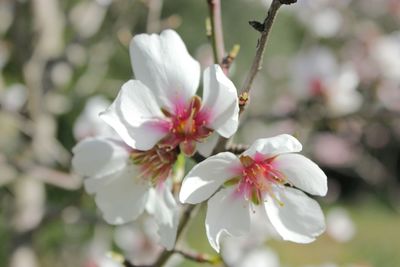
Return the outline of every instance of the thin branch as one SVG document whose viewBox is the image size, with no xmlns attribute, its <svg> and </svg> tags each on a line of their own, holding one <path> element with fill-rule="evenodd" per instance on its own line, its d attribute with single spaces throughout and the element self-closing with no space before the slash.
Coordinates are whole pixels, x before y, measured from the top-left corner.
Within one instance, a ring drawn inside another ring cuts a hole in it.
<svg viewBox="0 0 400 267">
<path fill-rule="evenodd" d="M 240 45 L 237 44 L 233 46 L 233 47 L 230 51 L 226 57 L 224 57 L 220 65 L 226 76 L 227 75 L 228 77 L 229 70 L 233 62 L 236 58 L 240 50 Z"/>
<path fill-rule="evenodd" d="M 174 252 L 181 255 L 185 258 L 195 262 L 202 263 L 206 263 L 215 264 L 220 262 L 221 261 L 220 257 L 213 257 L 207 254 L 201 253 L 192 252 L 175 249 Z"/>
<path fill-rule="evenodd" d="M 217 154 L 217 153 L 225 151 L 228 143 L 229 141 L 229 139 L 224 137 L 220 136 L 218 142 L 213 151 L 212 154 L 213 155 Z"/>
<path fill-rule="evenodd" d="M 148 13 L 146 29 L 147 33 L 152 33 L 159 32 L 161 27 L 161 13 L 163 4 L 163 0 L 149 0 L 148 3 Z"/>
<path fill-rule="evenodd" d="M 262 66 L 263 57 L 269 34 L 273 24 L 277 12 L 282 4 L 279 0 L 273 0 L 273 1 L 269 9 L 266 17 L 262 26 L 262 29 L 256 29 L 261 31 L 261 35 L 259 39 L 255 57 L 254 57 L 252 65 L 240 93 L 249 93 L 254 80 L 258 72 L 261 70 Z M 253 24 L 256 22 L 252 22 Z"/>
<path fill-rule="evenodd" d="M 214 60 L 216 64 L 221 64 L 225 53 L 222 22 L 221 15 L 221 11 L 220 0 L 207 0 L 207 1 L 209 8 L 211 26 L 211 30 L 212 36 L 211 36 L 214 58 Z"/>
<path fill-rule="evenodd" d="M 226 149 L 228 151 L 232 153 L 237 155 L 241 154 L 249 148 L 249 146 L 244 144 L 233 144 L 229 145 Z"/>
<path fill-rule="evenodd" d="M 128 267 L 153 267 L 150 265 L 136 265 L 132 263 L 126 259 L 122 262 L 122 264 L 123 266 Z"/>
<path fill-rule="evenodd" d="M 291 4 L 297 2 L 297 0 L 273 0 L 269 9 L 266 17 L 263 23 L 260 23 L 255 21 L 249 22 L 256 30 L 260 31 L 261 35 L 259 39 L 255 56 L 250 70 L 247 76 L 239 95 L 240 101 L 240 114 L 242 113 L 245 107 L 248 103 L 249 95 L 253 82 L 258 72 L 261 70 L 262 66 L 263 57 L 266 46 L 271 29 L 276 16 L 278 11 L 282 4 Z M 221 137 L 213 151 L 213 155 L 214 154 L 224 151 L 229 144 L 229 139 Z"/>
</svg>

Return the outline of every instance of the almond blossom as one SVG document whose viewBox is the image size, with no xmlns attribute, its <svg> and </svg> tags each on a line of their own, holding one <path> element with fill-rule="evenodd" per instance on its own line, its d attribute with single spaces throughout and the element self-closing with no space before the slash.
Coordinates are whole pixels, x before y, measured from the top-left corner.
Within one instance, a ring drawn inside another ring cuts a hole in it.
<svg viewBox="0 0 400 267">
<path fill-rule="evenodd" d="M 310 243 L 325 230 L 324 216 L 318 203 L 299 190 L 300 189 L 310 194 L 324 196 L 327 192 L 327 177 L 315 163 L 303 156 L 296 153 L 301 151 L 302 146 L 297 139 L 289 135 L 280 135 L 272 138 L 259 139 L 247 150 L 238 157 L 231 152 L 222 152 L 205 160 L 194 167 L 183 180 L 179 198 L 181 202 L 195 204 L 209 199 L 206 220 L 206 231 L 209 242 L 216 251 L 220 251 L 220 240 L 223 234 L 234 236 L 239 236 L 249 232 L 251 219 L 258 207 L 262 205 L 271 223 L 280 236 L 285 240 L 301 243 Z"/>
<path fill-rule="evenodd" d="M 273 267 L 279 267 L 280 265 L 278 255 L 273 251 L 267 248 L 263 248 L 261 247 L 246 252 L 240 259 L 237 263 L 232 266 L 237 267 L 266 267 L 264 266 Z"/>
<path fill-rule="evenodd" d="M 112 104 L 101 116 L 105 122 L 115 129 L 126 144 L 135 149 L 146 151 L 153 148 L 155 144 L 172 149 L 180 147 L 181 151 L 187 155 L 192 155 L 197 149 L 204 154 L 209 154 L 215 144 L 217 135 L 209 136 L 215 131 L 220 135 L 227 138 L 233 135 L 237 129 L 239 108 L 236 88 L 226 76 L 218 65 L 209 66 L 204 72 L 203 79 L 203 99 L 195 95 L 200 81 L 200 64 L 190 56 L 183 42 L 177 33 L 171 30 L 165 30 L 159 35 L 140 34 L 134 37 L 130 44 L 131 61 L 136 80 L 130 80 L 123 85 L 116 99 Z"/>
<path fill-rule="evenodd" d="M 77 118 L 74 124 L 73 131 L 74 136 L 77 140 L 81 140 L 87 137 L 100 136 L 115 136 L 115 131 L 102 121 L 99 117 L 99 113 L 105 110 L 110 104 L 109 100 L 102 96 L 93 96 L 88 99 L 81 113 Z"/>
<path fill-rule="evenodd" d="M 160 243 L 168 249 L 172 249 L 175 242 L 179 211 L 175 200 L 170 190 L 167 179 L 171 174 L 172 166 L 175 162 L 177 155 L 176 151 L 166 151 L 162 148 L 156 147 L 151 150 L 144 152 L 132 149 L 121 141 L 115 139 L 103 137 L 96 137 L 83 140 L 73 149 L 74 156 L 72 162 L 75 171 L 81 175 L 87 177 L 84 181 L 84 185 L 87 192 L 95 195 L 95 202 L 102 212 L 104 218 L 108 223 L 118 225 L 135 220 L 145 211 L 154 216 L 159 226 Z"/>
<path fill-rule="evenodd" d="M 342 116 L 356 112 L 361 108 L 363 101 L 362 95 L 357 91 L 360 81 L 359 77 L 352 63 L 348 62 L 341 64 L 337 62 L 334 55 L 329 49 L 322 47 L 314 47 L 305 53 L 300 54 L 293 60 L 292 77 L 292 89 L 295 95 L 300 98 L 321 97 L 323 101 L 326 105 L 327 115 L 333 117 L 337 117 Z"/>
<path fill-rule="evenodd" d="M 343 14 L 343 10 L 347 8 L 352 0 L 330 1 L 320 1 L 304 0 L 302 1 L 298 1 L 298 5 L 294 7 L 295 12 L 294 13 L 298 18 L 301 23 L 306 27 L 314 34 L 319 37 L 326 38 L 332 38 L 339 34 L 347 25 L 344 19 Z"/>
<path fill-rule="evenodd" d="M 114 129 L 122 140 L 104 137 L 90 138 L 79 143 L 74 149 L 73 166 L 78 173 L 86 177 L 85 187 L 88 192 L 95 195 L 95 200 L 106 221 L 111 224 L 122 224 L 136 219 L 145 211 L 153 215 L 158 223 L 161 242 L 167 249 L 172 249 L 175 242 L 179 214 L 175 200 L 168 185 L 173 166 L 180 151 L 188 155 L 194 154 L 199 141 L 199 150 L 205 154 L 210 153 L 215 143 L 217 135 L 209 136 L 215 131 L 222 136 L 229 137 L 237 130 L 239 109 L 236 88 L 217 64 L 204 70 L 203 87 L 203 99 L 195 95 L 200 80 L 200 65 L 188 53 L 184 44 L 176 32 L 167 30 L 158 35 L 139 34 L 133 38 L 130 45 L 131 60 L 137 80 L 130 80 L 123 85 L 115 101 L 99 116 Z"/>
</svg>

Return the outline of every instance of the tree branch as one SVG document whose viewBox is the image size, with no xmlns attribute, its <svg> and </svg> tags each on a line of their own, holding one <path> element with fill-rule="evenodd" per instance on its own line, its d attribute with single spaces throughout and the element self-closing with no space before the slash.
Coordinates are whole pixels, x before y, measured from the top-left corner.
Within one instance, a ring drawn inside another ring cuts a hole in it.
<svg viewBox="0 0 400 267">
<path fill-rule="evenodd" d="M 216 64 L 221 64 L 225 53 L 222 22 L 221 15 L 221 11 L 220 0 L 207 0 L 207 1 L 209 8 L 210 17 L 211 25 L 211 32 L 212 36 L 211 36 L 214 58 L 214 60 Z"/>
<path fill-rule="evenodd" d="M 209 255 L 201 253 L 198 253 L 186 251 L 175 249 L 174 252 L 181 255 L 185 258 L 195 262 L 202 263 L 206 263 L 215 264 L 221 261 L 220 257 L 213 257 Z"/>
<path fill-rule="evenodd" d="M 254 80 L 257 74 L 262 67 L 262 62 L 265 49 L 268 39 L 269 34 L 273 24 L 275 18 L 279 9 L 282 4 L 288 4 L 285 2 L 294 2 L 297 0 L 273 0 L 266 17 L 263 23 L 251 22 L 250 24 L 257 30 L 261 32 L 261 37 L 259 38 L 256 53 L 250 70 L 247 76 L 239 95 L 240 103 L 240 114 L 242 113 L 245 107 L 248 103 L 249 93 L 252 86 Z M 220 137 L 218 142 L 212 154 L 215 154 L 224 151 L 227 145 L 228 145 L 229 139 Z"/>
<path fill-rule="evenodd" d="M 263 57 L 269 34 L 273 24 L 277 12 L 282 4 L 280 0 L 273 0 L 263 24 L 257 23 L 252 21 L 250 25 L 257 24 L 256 30 L 260 31 L 261 35 L 258 41 L 258 43 L 255 57 L 254 57 L 251 68 L 248 74 L 241 90 L 241 94 L 245 93 L 249 93 L 254 80 L 258 72 L 261 70 Z"/>
</svg>

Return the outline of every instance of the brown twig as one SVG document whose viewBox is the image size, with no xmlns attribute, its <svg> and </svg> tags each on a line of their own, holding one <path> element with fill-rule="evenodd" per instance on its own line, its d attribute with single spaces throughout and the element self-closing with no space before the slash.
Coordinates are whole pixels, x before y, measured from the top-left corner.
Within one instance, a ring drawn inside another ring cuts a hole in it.
<svg viewBox="0 0 400 267">
<path fill-rule="evenodd" d="M 212 36 L 211 36 L 214 58 L 214 62 L 221 65 L 225 52 L 222 22 L 221 15 L 221 11 L 220 0 L 207 0 L 207 1 L 209 8 L 211 26 L 211 30 Z"/>
<path fill-rule="evenodd" d="M 148 33 L 152 33 L 160 31 L 161 25 L 161 13 L 163 4 L 163 0 L 150 0 L 147 2 L 148 6 L 148 14 L 147 21 L 146 30 Z"/>
<path fill-rule="evenodd" d="M 255 57 L 254 57 L 252 65 L 240 93 L 249 93 L 254 80 L 258 72 L 261 70 L 262 66 L 263 57 L 266 45 L 268 40 L 269 34 L 271 29 L 278 10 L 282 4 L 280 0 L 273 0 L 273 1 L 269 9 L 266 17 L 261 28 L 255 28 L 260 31 L 261 35 L 258 41 L 258 43 Z M 257 23 L 258 27 L 261 25 Z"/>
<path fill-rule="evenodd" d="M 122 264 L 123 266 L 128 267 L 152 267 L 148 265 L 136 265 L 132 263 L 126 259 L 122 262 Z"/>
<path fill-rule="evenodd" d="M 181 255 L 185 258 L 199 263 L 206 263 L 215 264 L 221 261 L 220 258 L 221 257 L 213 257 L 207 254 L 201 253 L 192 252 L 175 249 L 174 252 Z"/>
<path fill-rule="evenodd" d="M 236 58 L 240 50 L 240 45 L 236 44 L 237 45 L 234 45 L 230 52 L 229 52 L 227 56 L 224 57 L 220 65 L 226 76 L 227 75 L 228 77 L 229 70 L 233 62 Z"/>
<path fill-rule="evenodd" d="M 298 0 L 273 0 L 266 17 L 263 23 L 253 21 L 249 23 L 257 30 L 260 31 L 261 35 L 259 39 L 255 56 L 252 63 L 251 68 L 247 76 L 243 86 L 240 92 L 240 114 L 242 113 L 246 105 L 248 104 L 249 94 L 251 88 L 254 80 L 258 72 L 261 71 L 264 52 L 273 23 L 278 11 L 282 4 L 290 4 L 295 2 Z M 230 140 L 225 138 L 221 137 L 212 153 L 215 154 L 224 151 L 229 141 Z"/>
</svg>

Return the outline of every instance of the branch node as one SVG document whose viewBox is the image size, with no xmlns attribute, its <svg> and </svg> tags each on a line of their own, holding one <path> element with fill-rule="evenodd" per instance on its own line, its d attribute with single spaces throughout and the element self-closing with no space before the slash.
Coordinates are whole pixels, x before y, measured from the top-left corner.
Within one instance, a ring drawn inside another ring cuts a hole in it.
<svg viewBox="0 0 400 267">
<path fill-rule="evenodd" d="M 239 107 L 242 107 L 246 106 L 248 102 L 250 97 L 249 98 L 249 93 L 247 92 L 242 92 L 239 96 Z"/>
<path fill-rule="evenodd" d="M 206 33 L 207 38 L 211 39 L 212 37 L 212 29 L 211 20 L 208 16 L 205 21 Z"/>
<path fill-rule="evenodd" d="M 289 5 L 293 4 L 297 2 L 297 0 L 280 0 L 281 5 L 282 4 Z"/>
<path fill-rule="evenodd" d="M 256 21 L 249 21 L 248 23 L 256 30 L 259 32 L 263 32 L 265 29 L 265 27 L 264 23 L 263 23 Z"/>
<path fill-rule="evenodd" d="M 227 74 L 233 62 L 237 56 L 240 50 L 240 45 L 236 44 L 235 44 L 227 56 L 223 58 L 221 65 L 222 69 L 226 72 L 224 73 Z"/>
</svg>

